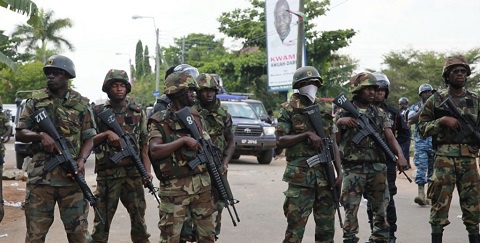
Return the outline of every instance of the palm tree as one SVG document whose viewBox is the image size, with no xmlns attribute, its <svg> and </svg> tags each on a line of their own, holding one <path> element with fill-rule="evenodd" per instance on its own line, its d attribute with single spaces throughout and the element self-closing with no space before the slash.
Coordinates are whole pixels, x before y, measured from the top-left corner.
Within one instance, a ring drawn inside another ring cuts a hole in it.
<svg viewBox="0 0 480 243">
<path fill-rule="evenodd" d="M 50 51 L 46 48 L 48 43 L 53 43 L 56 49 L 61 49 L 62 45 L 65 45 L 70 51 L 74 51 L 74 46 L 66 39 L 62 37 L 59 33 L 62 29 L 73 27 L 72 21 L 68 18 L 54 19 L 52 9 L 45 12 L 42 8 L 39 12 L 40 21 L 34 24 L 30 25 L 23 24 L 17 25 L 16 29 L 12 35 L 14 37 L 20 37 L 21 41 L 17 45 L 24 45 L 27 52 L 34 52 L 41 57 L 41 61 L 45 62 L 47 58 L 47 53 Z"/>
<path fill-rule="evenodd" d="M 0 0 L 0 6 L 7 9 L 21 14 L 30 16 L 30 17 L 27 23 L 32 24 L 38 22 L 38 13 L 37 15 L 38 10 L 37 6 L 33 1 L 29 0 Z M 14 71 L 17 71 L 18 69 L 17 65 L 10 58 L 0 51 L 0 63 L 6 64 L 8 67 Z"/>
</svg>

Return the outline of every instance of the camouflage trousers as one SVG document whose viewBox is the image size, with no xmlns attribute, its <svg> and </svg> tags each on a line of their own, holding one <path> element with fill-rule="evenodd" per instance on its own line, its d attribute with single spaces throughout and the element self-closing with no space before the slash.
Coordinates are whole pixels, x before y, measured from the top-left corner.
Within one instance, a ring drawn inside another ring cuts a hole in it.
<svg viewBox="0 0 480 243">
<path fill-rule="evenodd" d="M 59 211 L 67 236 L 68 242 L 91 242 L 91 238 L 88 229 L 88 220 L 87 220 L 89 205 L 84 196 L 79 186 L 77 185 L 58 187 L 54 187 L 47 185 L 35 185 L 27 184 L 25 204 L 26 228 L 27 229 L 25 241 L 31 243 L 44 242 L 49 229 L 54 220 L 54 214 L 55 204 L 58 203 Z"/>
<path fill-rule="evenodd" d="M 417 170 L 415 177 L 415 183 L 419 185 L 424 185 L 430 182 L 430 179 L 433 173 L 434 153 L 431 147 L 420 146 L 419 147 L 415 147 L 415 151 L 413 160 Z"/>
<path fill-rule="evenodd" d="M 371 232 L 370 240 L 377 241 L 385 241 L 389 239 L 389 227 L 386 221 L 386 208 L 389 202 L 389 194 L 387 182 L 387 169 L 385 164 L 377 163 L 359 163 L 352 166 L 348 165 L 344 165 L 343 170 L 343 176 L 341 197 L 341 201 L 345 211 L 345 216 L 343 232 L 344 242 L 358 242 L 359 238 L 356 236 L 359 232 L 359 227 L 357 215 L 363 195 L 370 203 L 370 207 L 373 214 L 373 228 Z"/>
<path fill-rule="evenodd" d="M 181 231 L 181 239 L 185 241 L 195 242 L 196 240 L 196 226 L 193 224 L 190 211 L 187 211 L 186 216 L 187 214 L 187 216 Z M 216 236 L 220 235 L 221 229 L 221 221 L 223 209 L 225 207 L 225 203 L 220 201 L 214 200 L 214 211 L 212 215 L 213 221 L 214 219 L 215 232 L 215 236 Z"/>
<path fill-rule="evenodd" d="M 192 225 L 195 225 L 196 233 L 196 238 L 198 242 L 206 243 L 215 242 L 215 233 L 213 217 L 214 207 L 211 190 L 209 190 L 198 194 L 179 196 L 160 196 L 161 202 L 159 209 L 159 214 L 160 220 L 157 227 L 160 229 L 160 243 L 178 243 L 180 239 L 180 234 L 184 225 L 185 220 L 187 220 L 187 213 L 191 213 Z"/>
<path fill-rule="evenodd" d="M 144 189 L 141 177 L 119 177 L 121 178 L 107 179 L 97 179 L 97 187 L 95 195 L 98 199 L 98 209 L 99 213 L 106 223 L 104 225 L 96 213 L 95 215 L 92 236 L 94 242 L 108 242 L 109 231 L 113 217 L 118 206 L 120 200 L 129 213 L 131 224 L 131 229 L 130 234 L 132 242 L 139 243 L 149 242 L 150 235 L 147 231 L 147 227 L 145 221 L 145 215 L 146 205 Z"/>
<path fill-rule="evenodd" d="M 462 212 L 462 220 L 469 234 L 479 234 L 480 208 L 479 194 L 480 192 L 480 183 L 478 169 L 475 158 L 469 157 L 457 157 L 435 156 L 435 160 L 432 181 L 428 189 L 427 194 L 428 198 L 431 199 L 432 203 L 429 222 L 432 228 L 432 233 L 439 233 L 443 232 L 443 228 L 449 224 L 448 215 L 454 189 L 456 185 L 460 201 L 460 205 Z"/>
<path fill-rule="evenodd" d="M 328 187 L 323 187 L 311 188 L 298 186 L 293 184 L 289 184 L 287 191 L 284 192 L 286 198 L 283 205 L 284 214 L 287 219 L 287 227 L 285 235 L 284 243 L 302 242 L 306 224 L 310 214 L 313 212 L 314 219 L 316 224 L 315 231 L 315 243 L 326 242 L 333 242 L 335 229 L 335 207 L 333 202 L 332 193 Z"/>
</svg>

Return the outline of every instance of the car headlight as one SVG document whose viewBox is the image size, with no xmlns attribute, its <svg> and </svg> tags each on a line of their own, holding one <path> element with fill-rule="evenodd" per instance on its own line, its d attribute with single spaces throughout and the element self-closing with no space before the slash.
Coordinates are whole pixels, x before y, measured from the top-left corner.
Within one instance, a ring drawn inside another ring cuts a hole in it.
<svg viewBox="0 0 480 243">
<path fill-rule="evenodd" d="M 275 135 L 275 127 L 263 127 L 264 136 L 265 135 Z"/>
</svg>

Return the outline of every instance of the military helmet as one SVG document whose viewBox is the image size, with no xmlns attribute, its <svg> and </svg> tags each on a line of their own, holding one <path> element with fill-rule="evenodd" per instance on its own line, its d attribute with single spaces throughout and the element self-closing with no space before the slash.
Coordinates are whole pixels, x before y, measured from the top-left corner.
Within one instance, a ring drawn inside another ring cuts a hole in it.
<svg viewBox="0 0 480 243">
<path fill-rule="evenodd" d="M 388 78 L 385 74 L 378 72 L 373 73 L 373 74 L 377 80 L 377 84 L 379 85 L 378 89 L 384 89 L 385 91 L 385 99 L 387 99 L 389 94 L 389 90 L 390 82 Z"/>
<path fill-rule="evenodd" d="M 175 66 L 175 68 L 173 69 L 173 73 L 178 72 L 187 73 L 195 79 L 197 78 L 199 74 L 198 69 L 188 64 L 182 64 Z"/>
<path fill-rule="evenodd" d="M 358 92 L 362 89 L 366 87 L 372 87 L 377 88 L 380 86 L 377 84 L 377 80 L 373 74 L 369 72 L 361 72 L 351 77 L 349 83 L 350 81 L 350 93 L 354 94 Z"/>
<path fill-rule="evenodd" d="M 455 55 L 447 58 L 443 68 L 443 72 L 442 75 L 444 78 L 448 78 L 449 73 L 452 67 L 457 66 L 463 66 L 467 71 L 467 75 L 468 77 L 471 73 L 471 70 L 469 65 L 465 58 L 461 55 Z"/>
<path fill-rule="evenodd" d="M 179 92 L 185 89 L 192 88 L 197 89 L 199 88 L 197 83 L 193 77 L 190 74 L 182 72 L 175 72 L 171 74 L 170 74 L 165 81 L 164 88 L 164 93 L 167 95 L 174 94 Z"/>
<path fill-rule="evenodd" d="M 213 89 L 216 91 L 220 90 L 219 89 L 219 85 L 213 74 L 211 74 L 201 73 L 196 79 L 198 85 L 200 90 L 210 88 L 208 89 Z"/>
<path fill-rule="evenodd" d="M 423 84 L 419 86 L 418 93 L 419 97 L 422 93 L 422 92 L 427 91 L 432 91 L 432 92 L 434 91 L 433 87 L 429 84 Z"/>
<path fill-rule="evenodd" d="M 131 92 L 131 84 L 130 84 L 127 72 L 123 70 L 111 69 L 107 72 L 103 83 L 102 90 L 103 92 L 108 93 L 110 90 L 110 86 L 113 82 L 118 81 L 123 82 L 125 85 L 127 89 L 127 94 Z"/>
<path fill-rule="evenodd" d="M 309 80 L 310 81 L 314 81 L 316 86 L 320 88 L 322 86 L 323 80 L 320 75 L 319 73 L 314 67 L 310 66 L 303 66 L 305 67 L 298 68 L 295 72 L 293 76 L 292 88 L 294 89 L 298 89 L 298 88 L 302 82 L 303 81 Z"/>
<path fill-rule="evenodd" d="M 409 102 L 408 98 L 404 97 L 401 97 L 398 101 L 399 104 L 408 104 Z"/>
<path fill-rule="evenodd" d="M 54 55 L 50 57 L 49 57 L 46 62 L 44 68 L 43 66 L 43 71 L 46 75 L 46 70 L 47 70 L 51 68 L 55 68 L 60 69 L 66 72 L 70 77 L 71 78 L 75 78 L 76 76 L 75 70 L 75 66 L 72 60 L 67 57 L 60 55 Z"/>
</svg>

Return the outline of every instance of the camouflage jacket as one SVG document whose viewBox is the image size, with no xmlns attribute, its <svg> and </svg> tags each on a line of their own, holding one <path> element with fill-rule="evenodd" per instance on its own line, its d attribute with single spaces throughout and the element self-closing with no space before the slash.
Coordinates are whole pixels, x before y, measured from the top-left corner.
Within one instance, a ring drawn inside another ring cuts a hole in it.
<svg viewBox="0 0 480 243">
<path fill-rule="evenodd" d="M 342 136 L 339 142 L 339 150 L 343 165 L 354 164 L 357 162 L 368 162 L 377 163 L 379 162 L 384 163 L 386 159 L 384 152 L 377 146 L 374 140 L 369 136 L 364 137 L 358 145 L 352 142 L 353 137 L 360 131 L 359 127 L 351 128 L 343 125 L 341 126 L 335 126 L 335 131 L 340 131 Z M 370 117 L 375 124 L 372 124 L 381 137 L 385 140 L 384 133 L 384 128 L 391 128 L 391 124 L 384 110 L 371 105 L 366 109 L 358 109 L 360 113 Z M 342 109 L 336 114 L 335 120 L 337 120 L 343 117 L 352 117 L 352 114 Z"/>
<path fill-rule="evenodd" d="M 8 116 L 2 111 L 1 113 L 0 111 L 0 134 L 3 134 L 6 130 L 9 125 L 10 127 L 10 121 Z M 0 151 L 1 155 L 0 156 L 4 157 L 5 155 L 5 146 L 2 141 L 4 141 L 0 139 Z M 0 160 L 0 165 L 4 163 L 3 159 Z"/>
<path fill-rule="evenodd" d="M 84 140 L 94 137 L 96 133 L 92 119 L 92 113 L 89 107 L 89 100 L 81 95 L 77 91 L 70 90 L 64 98 L 58 98 L 53 96 L 48 89 L 42 89 L 32 93 L 32 98 L 27 101 L 25 108 L 20 117 L 16 130 L 27 129 L 37 132 L 43 132 L 34 122 L 30 117 L 35 111 L 41 108 L 45 108 L 60 135 L 70 142 L 69 149 L 73 157 L 77 157 Z M 66 186 L 76 184 L 66 175 L 65 171 L 58 166 L 50 172 L 43 172 L 44 164 L 51 158 L 51 154 L 48 154 L 42 151 L 37 151 L 33 156 L 32 161 L 27 168 L 28 178 L 27 184 L 42 184 L 54 186 Z"/>
<path fill-rule="evenodd" d="M 448 106 L 444 103 L 447 98 L 451 99 L 461 114 L 471 116 L 476 123 L 474 126 L 478 124 L 478 117 L 480 110 L 479 100 L 476 94 L 466 90 L 462 96 L 451 96 L 448 89 L 443 89 L 430 96 L 427 100 L 423 109 L 420 114 L 418 126 L 419 133 L 423 137 L 432 136 L 432 140 L 436 155 L 455 156 L 463 156 L 476 157 L 478 153 L 479 141 L 475 141 L 473 137 L 471 136 L 465 138 L 458 144 L 454 144 L 453 139 L 458 132 L 440 124 L 439 119 L 444 116 L 450 116 L 454 117 L 453 113 L 449 111 Z"/>
<path fill-rule="evenodd" d="M 159 195 L 164 196 L 170 196 L 189 195 L 207 191 L 211 189 L 211 181 L 205 164 L 200 164 L 193 170 L 188 167 L 188 162 L 197 158 L 197 151 L 191 150 L 185 146 L 182 147 L 166 158 L 160 160 L 150 157 L 151 162 L 155 173 L 160 182 L 160 186 Z M 171 109 L 171 105 L 168 105 L 166 110 L 154 113 L 148 120 L 147 125 L 149 141 L 154 138 L 161 138 L 164 143 L 170 143 L 184 136 L 192 136 L 187 128 L 178 118 L 174 111 Z M 196 110 L 190 108 L 196 124 L 204 138 L 210 139 L 204 128 L 204 121 Z"/>
<path fill-rule="evenodd" d="M 108 101 L 103 105 L 98 105 L 94 107 L 95 121 L 97 125 L 97 132 L 100 133 L 109 130 L 103 123 L 97 115 L 106 109 L 112 109 L 115 115 L 117 121 L 125 134 L 131 138 L 130 141 L 132 145 L 136 146 L 135 149 L 141 159 L 141 148 L 147 146 L 147 137 L 148 135 L 146 121 L 146 116 L 141 106 L 127 100 L 126 108 L 121 112 L 116 113 Z M 96 147 L 95 154 L 95 171 L 99 177 L 113 178 L 126 177 L 136 177 L 141 175 L 136 168 L 134 162 L 130 157 L 126 163 L 123 161 L 117 165 L 113 163 L 109 158 L 121 150 L 118 148 L 107 145 L 109 144 L 105 141 Z"/>
<path fill-rule="evenodd" d="M 200 114 L 204 120 L 210 138 L 215 145 L 219 147 L 225 157 L 226 149 L 228 145 L 226 139 L 226 135 L 230 134 L 233 138 L 233 130 L 232 119 L 231 115 L 227 111 L 227 107 L 220 104 L 220 100 L 218 98 L 215 103 L 212 107 L 206 108 L 202 107 L 198 104 L 194 105 L 192 108 L 196 109 Z"/>
</svg>

